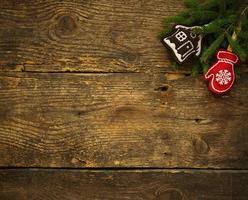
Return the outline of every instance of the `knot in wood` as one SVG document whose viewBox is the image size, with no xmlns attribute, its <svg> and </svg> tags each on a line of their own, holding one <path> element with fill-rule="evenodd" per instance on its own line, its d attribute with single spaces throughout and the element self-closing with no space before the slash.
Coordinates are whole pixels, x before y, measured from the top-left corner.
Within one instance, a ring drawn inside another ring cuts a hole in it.
<svg viewBox="0 0 248 200">
<path fill-rule="evenodd" d="M 163 191 L 160 191 L 157 195 L 156 200 L 183 200 L 185 199 L 183 194 L 179 189 L 175 188 L 169 188 Z"/>
<path fill-rule="evenodd" d="M 75 33 L 78 28 L 78 27 L 75 20 L 72 16 L 66 15 L 62 16 L 58 19 L 58 22 L 55 28 L 56 35 L 59 37 L 67 37 L 72 35 L 75 34 Z"/>
<path fill-rule="evenodd" d="M 193 143 L 195 151 L 200 154 L 204 154 L 208 153 L 210 149 L 208 143 L 202 139 L 201 138 L 197 138 L 193 140 Z"/>
</svg>

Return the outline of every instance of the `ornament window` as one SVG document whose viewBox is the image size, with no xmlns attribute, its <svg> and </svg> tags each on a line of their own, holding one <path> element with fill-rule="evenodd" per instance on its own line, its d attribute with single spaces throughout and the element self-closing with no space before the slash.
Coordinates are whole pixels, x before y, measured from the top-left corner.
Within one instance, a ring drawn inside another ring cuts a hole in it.
<svg viewBox="0 0 248 200">
<path fill-rule="evenodd" d="M 176 34 L 176 38 L 181 42 L 182 42 L 187 39 L 187 35 L 182 31 L 180 31 L 180 32 Z"/>
</svg>

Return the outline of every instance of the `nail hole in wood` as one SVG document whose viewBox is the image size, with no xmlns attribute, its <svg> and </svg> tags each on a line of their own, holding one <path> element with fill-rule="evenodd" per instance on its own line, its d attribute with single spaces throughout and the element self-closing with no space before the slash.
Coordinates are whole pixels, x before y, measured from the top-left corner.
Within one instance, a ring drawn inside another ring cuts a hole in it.
<svg viewBox="0 0 248 200">
<path fill-rule="evenodd" d="M 155 89 L 155 91 L 165 92 L 169 90 L 169 85 L 164 85 L 162 86 L 161 86 Z"/>
<path fill-rule="evenodd" d="M 78 111 L 77 114 L 79 116 L 83 115 L 85 112 L 86 111 Z"/>
<path fill-rule="evenodd" d="M 164 156 L 171 156 L 172 154 L 168 152 L 164 152 L 164 154 L 163 152 Z"/>
<path fill-rule="evenodd" d="M 195 119 L 196 124 L 197 123 L 200 123 L 201 121 L 201 119 L 197 119 L 199 118 Z"/>
<path fill-rule="evenodd" d="M 184 74 L 186 78 L 187 77 L 191 76 L 191 73 L 186 73 Z"/>
</svg>

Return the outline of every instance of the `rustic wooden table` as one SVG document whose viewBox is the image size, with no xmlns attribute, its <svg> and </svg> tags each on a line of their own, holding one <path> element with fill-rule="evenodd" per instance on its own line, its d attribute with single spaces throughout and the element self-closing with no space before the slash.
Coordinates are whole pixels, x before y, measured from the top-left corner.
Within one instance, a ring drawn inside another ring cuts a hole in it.
<svg viewBox="0 0 248 200">
<path fill-rule="evenodd" d="M 177 70 L 173 69 L 171 57 L 155 36 L 161 29 L 161 18 L 175 13 L 183 9 L 183 2 L 179 0 L 74 0 L 0 0 L 0 176 L 0 200 L 50 200 L 55 199 L 64 200 L 128 200 L 248 200 L 248 77 L 244 67 L 240 69 L 244 71 L 231 93 L 222 97 L 217 97 L 209 93 L 205 84 L 200 77 L 190 77 L 190 65 Z"/>
</svg>

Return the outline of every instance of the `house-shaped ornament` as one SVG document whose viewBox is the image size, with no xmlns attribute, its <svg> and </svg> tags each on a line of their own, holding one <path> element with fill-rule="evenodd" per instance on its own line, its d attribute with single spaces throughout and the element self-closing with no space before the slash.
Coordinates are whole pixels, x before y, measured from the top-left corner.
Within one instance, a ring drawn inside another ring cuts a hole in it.
<svg viewBox="0 0 248 200">
<path fill-rule="evenodd" d="M 175 30 L 171 35 L 162 39 L 162 43 L 168 48 L 172 51 L 176 60 L 180 65 L 189 59 L 194 56 L 199 56 L 201 53 L 202 35 L 198 35 L 193 32 L 193 29 L 197 28 L 195 27 L 188 27 L 181 25 L 176 25 L 174 28 Z"/>
</svg>

